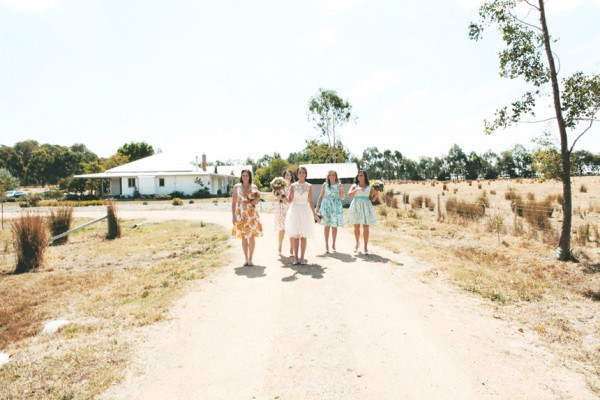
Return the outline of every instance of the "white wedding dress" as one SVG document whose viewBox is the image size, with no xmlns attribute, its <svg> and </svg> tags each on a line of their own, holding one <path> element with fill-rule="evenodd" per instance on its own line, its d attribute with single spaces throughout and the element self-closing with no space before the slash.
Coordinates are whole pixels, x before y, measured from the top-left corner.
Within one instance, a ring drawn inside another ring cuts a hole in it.
<svg viewBox="0 0 600 400">
<path fill-rule="evenodd" d="M 314 218 L 308 199 L 310 184 L 308 183 L 296 183 L 292 185 L 292 190 L 294 190 L 294 196 L 286 215 L 285 230 L 287 235 L 292 238 L 297 238 L 302 237 L 307 238 L 312 237 L 313 232 Z"/>
</svg>

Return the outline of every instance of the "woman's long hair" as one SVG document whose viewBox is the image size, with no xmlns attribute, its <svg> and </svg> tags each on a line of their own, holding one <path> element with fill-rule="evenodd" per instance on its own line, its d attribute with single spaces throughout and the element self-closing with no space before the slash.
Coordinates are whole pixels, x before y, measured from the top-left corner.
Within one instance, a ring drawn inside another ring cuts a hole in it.
<svg viewBox="0 0 600 400">
<path fill-rule="evenodd" d="M 243 169 L 241 172 L 240 177 L 240 183 L 244 184 L 243 183 L 243 176 L 244 172 L 247 172 L 249 177 L 249 185 L 253 184 L 252 183 L 252 173 L 251 171 L 247 169 Z"/>
<path fill-rule="evenodd" d="M 362 173 L 364 177 L 365 181 L 366 184 L 369 185 L 369 181 L 368 176 L 365 170 L 358 170 L 358 172 L 355 178 L 355 184 L 359 185 L 357 184 L 359 183 L 358 179 L 358 176 Z"/>
<path fill-rule="evenodd" d="M 331 182 L 330 184 L 329 176 L 331 173 L 335 174 L 335 183 L 339 183 L 339 178 L 337 172 L 334 170 L 329 170 L 326 177 L 326 181 L 328 185 L 329 189 L 331 186 Z"/>
<path fill-rule="evenodd" d="M 295 178 L 293 172 L 289 169 L 287 169 L 283 172 L 282 177 L 285 179 L 286 174 L 289 172 L 291 176 L 291 181 L 289 182 L 293 183 L 295 182 Z"/>
</svg>

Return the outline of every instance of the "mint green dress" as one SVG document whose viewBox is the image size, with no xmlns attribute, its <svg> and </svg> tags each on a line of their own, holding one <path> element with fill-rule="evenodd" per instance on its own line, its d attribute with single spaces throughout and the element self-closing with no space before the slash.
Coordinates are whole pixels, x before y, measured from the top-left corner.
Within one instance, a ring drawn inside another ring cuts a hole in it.
<svg viewBox="0 0 600 400">
<path fill-rule="evenodd" d="M 376 224 L 376 217 L 373 205 L 369 197 L 371 186 L 369 185 L 364 189 L 358 188 L 352 200 L 348 213 L 348 222 L 352 224 L 371 225 Z"/>
<path fill-rule="evenodd" d="M 344 227 L 344 216 L 341 198 L 339 191 L 339 184 L 332 184 L 332 185 L 325 183 L 324 188 L 325 192 L 319 209 L 321 216 L 321 224 L 325 226 L 336 227 Z"/>
</svg>

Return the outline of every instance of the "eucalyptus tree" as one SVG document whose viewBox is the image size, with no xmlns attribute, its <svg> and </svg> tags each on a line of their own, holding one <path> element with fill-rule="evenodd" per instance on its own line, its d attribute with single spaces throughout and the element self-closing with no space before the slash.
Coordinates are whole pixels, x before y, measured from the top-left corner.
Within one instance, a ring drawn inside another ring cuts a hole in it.
<svg viewBox="0 0 600 400">
<path fill-rule="evenodd" d="M 588 76 L 581 72 L 577 72 L 565 78 L 559 83 L 556 57 L 552 50 L 552 43 L 556 40 L 551 37 L 546 14 L 546 0 L 487 0 L 479 9 L 480 22 L 469 24 L 469 37 L 474 40 L 480 40 L 486 26 L 496 25 L 506 46 L 499 54 L 500 68 L 500 75 L 511 79 L 522 78 L 529 87 L 520 100 L 513 102 L 510 107 L 503 107 L 497 110 L 493 121 L 485 123 L 485 132 L 489 134 L 499 129 L 521 122 L 525 116 L 535 116 L 536 101 L 548 91 L 551 93 L 553 111 L 560 142 L 561 178 L 563 186 L 563 205 L 564 217 L 557 252 L 557 258 L 566 261 L 573 259 L 570 248 L 572 216 L 571 167 L 571 154 L 577 141 L 590 130 L 600 108 L 600 74 Z"/>
<path fill-rule="evenodd" d="M 132 141 L 121 146 L 117 151 L 119 153 L 125 155 L 129 157 L 130 162 L 153 155 L 155 152 L 154 148 L 149 144 L 145 142 L 134 142 Z"/>
<path fill-rule="evenodd" d="M 355 121 L 356 117 L 352 113 L 352 107 L 348 100 L 343 99 L 333 90 L 327 90 L 320 88 L 317 94 L 309 99 L 309 106 L 308 117 L 315 125 L 315 127 L 326 140 L 330 150 L 333 163 L 338 162 L 338 157 L 341 141 L 339 135 L 338 128 L 339 128 L 351 121 Z"/>
</svg>

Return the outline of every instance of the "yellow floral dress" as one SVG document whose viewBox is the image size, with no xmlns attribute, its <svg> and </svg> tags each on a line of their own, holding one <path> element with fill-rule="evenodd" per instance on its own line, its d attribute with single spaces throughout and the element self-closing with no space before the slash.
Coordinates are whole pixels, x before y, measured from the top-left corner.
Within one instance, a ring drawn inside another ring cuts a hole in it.
<svg viewBox="0 0 600 400">
<path fill-rule="evenodd" d="M 263 235 L 263 229 L 258 210 L 249 200 L 249 192 L 243 194 L 242 185 L 237 185 L 237 202 L 235 212 L 235 216 L 236 222 L 232 229 L 232 236 L 247 239 L 253 237 L 258 237 Z M 253 184 L 251 187 L 251 191 L 257 191 L 257 187 Z"/>
</svg>

